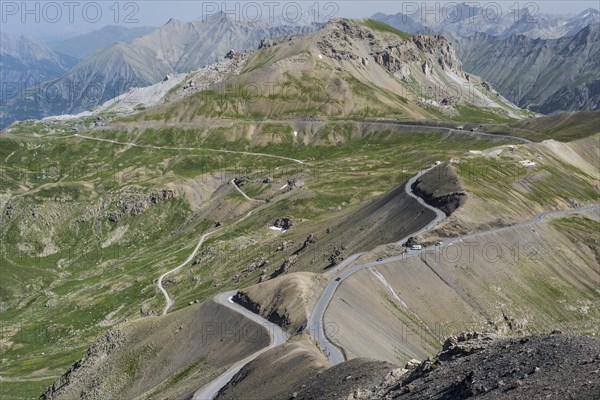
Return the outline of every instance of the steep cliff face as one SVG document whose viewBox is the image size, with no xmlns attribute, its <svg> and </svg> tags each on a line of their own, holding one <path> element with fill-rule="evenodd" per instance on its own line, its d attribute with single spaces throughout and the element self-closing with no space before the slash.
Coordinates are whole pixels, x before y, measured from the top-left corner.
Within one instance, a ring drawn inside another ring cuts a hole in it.
<svg viewBox="0 0 600 400">
<path fill-rule="evenodd" d="M 413 192 L 424 199 L 427 203 L 442 210 L 448 216 L 465 203 L 467 195 L 462 186 L 458 176 L 452 166 L 447 163 L 443 163 L 417 179 L 412 187 Z"/>
<path fill-rule="evenodd" d="M 462 63 L 458 58 L 452 45 L 447 39 L 440 35 L 416 35 L 406 42 L 388 45 L 386 49 L 382 51 L 371 53 L 375 61 L 393 73 L 401 71 L 404 65 L 421 60 L 419 54 L 425 54 L 426 58 L 431 59 L 436 62 L 442 70 L 452 71 L 458 76 L 462 78 L 466 78 L 466 74 L 462 69 Z"/>
<path fill-rule="evenodd" d="M 521 107 L 528 107 L 534 111 L 547 114 L 564 111 L 574 111 L 598 109 L 600 105 L 600 24 L 596 23 L 585 27 L 574 36 L 545 40 L 533 40 L 521 35 L 514 35 L 504 40 L 480 32 L 468 38 L 453 36 L 452 41 L 456 47 L 458 55 L 463 62 L 465 70 L 482 77 L 494 84 L 503 95 Z"/>
<path fill-rule="evenodd" d="M 318 43 L 318 47 L 325 54 L 333 58 L 344 59 L 362 60 L 363 56 L 360 52 L 362 46 L 356 45 L 358 41 L 366 42 L 364 48 L 370 52 L 370 56 L 379 64 L 383 66 L 392 73 L 399 71 L 406 64 L 430 58 L 434 59 L 442 69 L 448 69 L 460 75 L 464 75 L 461 64 L 451 43 L 441 35 L 409 35 L 399 31 L 396 37 L 380 34 L 374 29 L 370 29 L 369 19 L 366 23 L 361 24 L 347 20 L 338 20 L 329 24 L 334 28 L 326 32 Z"/>
</svg>

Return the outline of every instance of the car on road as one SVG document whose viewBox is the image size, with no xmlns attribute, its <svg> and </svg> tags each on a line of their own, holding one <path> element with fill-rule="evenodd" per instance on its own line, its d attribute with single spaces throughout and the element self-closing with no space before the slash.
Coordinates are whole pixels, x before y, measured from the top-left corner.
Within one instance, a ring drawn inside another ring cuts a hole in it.
<svg viewBox="0 0 600 400">
<path fill-rule="evenodd" d="M 440 246 L 444 243 L 441 241 L 437 241 L 435 244 L 435 246 Z"/>
<path fill-rule="evenodd" d="M 341 277 L 338 277 L 334 280 L 336 281 L 340 281 L 341 279 Z"/>
<path fill-rule="evenodd" d="M 383 258 L 379 258 L 375 261 L 379 262 L 383 261 Z"/>
</svg>

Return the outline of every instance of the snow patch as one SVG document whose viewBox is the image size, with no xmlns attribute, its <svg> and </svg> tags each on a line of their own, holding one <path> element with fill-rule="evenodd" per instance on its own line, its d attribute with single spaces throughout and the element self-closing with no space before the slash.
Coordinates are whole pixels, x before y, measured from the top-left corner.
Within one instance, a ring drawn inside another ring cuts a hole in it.
<svg viewBox="0 0 600 400">
<path fill-rule="evenodd" d="M 285 230 L 282 228 L 274 226 L 269 226 L 269 229 L 281 232 L 282 233 L 284 233 L 288 230 Z"/>
<path fill-rule="evenodd" d="M 520 164 L 526 167 L 535 166 L 536 164 L 535 162 L 528 159 L 519 162 Z"/>
</svg>

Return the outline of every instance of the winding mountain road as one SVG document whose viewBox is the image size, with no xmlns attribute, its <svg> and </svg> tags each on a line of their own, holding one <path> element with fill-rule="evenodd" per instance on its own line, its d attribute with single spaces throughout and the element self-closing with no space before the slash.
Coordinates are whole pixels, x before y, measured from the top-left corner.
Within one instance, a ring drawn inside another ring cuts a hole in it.
<svg viewBox="0 0 600 400">
<path fill-rule="evenodd" d="M 361 253 L 354 254 L 326 273 L 330 280 L 317 302 L 309 318 L 309 332 L 316 340 L 320 348 L 328 358 L 332 365 L 339 364 L 345 360 L 342 350 L 329 340 L 324 329 L 324 314 L 338 287 L 347 278 L 358 271 L 385 264 L 399 261 L 416 256 L 423 252 L 433 250 L 432 246 L 418 251 L 410 250 L 404 254 L 378 261 L 349 266 L 363 254 Z M 230 291 L 215 296 L 214 301 L 239 313 L 266 328 L 270 337 L 270 344 L 253 354 L 235 363 L 220 376 L 195 392 L 193 396 L 193 400 L 203 400 L 212 399 L 233 377 L 243 366 L 268 350 L 285 343 L 288 338 L 285 332 L 278 326 L 230 300 L 237 291 Z M 265 157 L 285 160 L 300 164 L 306 164 L 301 160 L 271 154 L 207 148 L 152 146 L 93 137 L 77 134 L 65 137 L 75 137 L 85 140 L 91 140 L 125 146 L 165 150 L 213 152 Z M 586 211 L 599 210 L 600 206 L 589 207 L 569 210 L 545 212 L 524 223 L 466 235 L 448 240 L 442 246 L 450 246 L 463 240 L 491 233 L 532 225 L 549 216 L 564 215 Z M 167 300 L 162 315 L 167 313 L 174 303 L 163 283 L 166 277 L 178 271 L 192 261 L 207 238 L 223 228 L 219 228 L 202 235 L 192 252 L 181 264 L 160 276 L 157 283 L 159 289 Z M 528 139 L 507 135 L 499 135 L 476 131 L 470 131 L 447 127 L 403 124 L 390 121 L 366 121 L 372 123 L 440 130 L 448 130 L 448 134 L 457 133 L 481 137 L 500 138 L 515 140 L 525 143 L 530 143 Z M 410 237 L 434 229 L 446 216 L 442 211 L 425 203 L 423 199 L 413 193 L 411 187 L 418 178 L 436 166 L 432 166 L 421 171 L 407 182 L 405 186 L 406 193 L 417 200 L 421 205 L 435 212 L 436 217 L 419 231 L 411 233 Z M 260 202 L 264 201 L 250 198 L 232 181 L 235 188 L 249 201 Z M 239 223 L 251 215 L 254 210 L 233 223 Z M 397 243 L 402 244 L 406 242 L 408 235 Z"/>
<path fill-rule="evenodd" d="M 202 245 L 209 236 L 218 232 L 225 227 L 222 226 L 212 231 L 203 234 L 198 243 L 190 255 L 186 259 L 185 261 L 176 267 L 164 273 L 158 278 L 157 285 L 159 289 L 164 295 L 166 302 L 162 315 L 168 314 L 167 313 L 174 303 L 168 292 L 164 287 L 163 283 L 165 278 L 169 275 L 178 271 L 190 262 L 191 262 L 198 252 Z M 262 200 L 249 198 L 232 180 L 231 183 L 244 197 L 251 201 L 266 203 Z M 251 215 L 256 210 L 250 210 L 245 216 L 235 221 L 233 225 L 240 223 Z"/>
<path fill-rule="evenodd" d="M 266 203 L 266 201 L 264 200 L 251 198 L 248 196 L 247 196 L 245 192 L 241 190 L 241 188 L 236 184 L 234 179 L 233 178 L 230 182 L 241 195 L 247 200 L 253 202 L 262 203 Z"/>
<path fill-rule="evenodd" d="M 331 300 L 339 282 L 332 280 L 326 287 L 312 313 L 309 326 L 318 327 L 319 331 L 316 338 L 322 351 L 327 355 L 333 365 L 345 360 L 339 349 L 327 339 L 323 327 L 323 317 L 325 309 Z M 204 397 L 194 397 L 194 399 L 206 398 L 210 399 L 209 394 L 215 394 L 248 362 L 255 358 L 264 351 L 284 342 L 279 342 L 279 335 L 272 342 L 270 346 L 235 364 L 222 376 L 196 393 Z M 174 303 L 168 292 L 163 285 L 164 279 L 169 275 L 176 272 L 193 260 L 202 245 L 208 236 L 218 232 L 220 228 L 202 235 L 198 243 L 192 252 L 184 262 L 171 270 L 164 273 L 158 278 L 158 287 L 166 299 L 166 303 L 162 315 L 166 314 Z M 432 166 L 423 170 L 409 180 L 405 186 L 406 193 L 420 202 L 423 206 L 436 212 L 436 218 L 416 234 L 431 229 L 441 222 L 446 216 L 442 211 L 430 206 L 412 192 L 411 187 L 418 178 L 436 166 Z M 242 313 L 246 316 L 253 315 L 264 327 L 274 325 L 237 304 L 233 305 L 227 301 L 223 301 L 224 294 L 215 297 L 215 301 L 227 306 L 239 312 L 244 309 Z M 362 253 L 351 255 L 336 267 L 335 271 L 343 270 L 348 265 L 357 259 Z M 343 279 L 362 268 L 365 264 L 346 270 L 339 276 Z M 248 200 L 263 202 L 262 200 L 249 198 L 233 181 L 229 182 Z M 250 211 L 245 217 L 236 222 L 240 222 L 254 211 Z M 405 241 L 408 237 L 401 241 Z"/>
<path fill-rule="evenodd" d="M 356 272 L 379 265 L 398 261 L 417 255 L 419 251 L 409 251 L 405 254 L 378 261 L 347 267 L 360 257 L 363 253 L 354 254 L 326 273 L 331 279 L 319 298 L 309 318 L 309 332 L 316 340 L 321 350 L 328 358 L 331 364 L 336 365 L 346 360 L 342 350 L 329 340 L 325 331 L 324 314 L 336 291 L 342 281 Z M 215 301 L 236 311 L 267 328 L 271 339 L 270 345 L 231 366 L 225 373 L 195 392 L 193 399 L 212 399 L 231 379 L 242 367 L 266 351 L 285 342 L 288 338 L 280 328 L 230 300 L 236 291 L 219 294 L 215 297 Z M 115 144 L 136 147 L 170 150 L 207 151 L 269 157 L 287 160 L 297 163 L 304 164 L 302 160 L 268 154 L 248 152 L 188 147 L 183 148 L 159 146 L 141 145 L 129 142 L 121 142 L 75 134 L 74 136 L 82 139 L 93 140 Z M 435 212 L 436 217 L 423 228 L 400 240 L 397 244 L 404 244 L 409 236 L 414 236 L 432 229 L 445 219 L 446 215 L 440 210 L 427 204 L 422 198 L 414 194 L 411 188 L 418 178 L 433 169 L 435 164 L 421 171 L 410 179 L 405 186 L 406 193 L 418 201 L 422 206 Z M 162 274 L 158 279 L 157 286 L 164 296 L 166 301 L 162 314 L 166 314 L 174 303 L 163 283 L 166 277 L 178 271 L 192 261 L 207 238 L 221 230 L 222 227 L 202 235 L 192 253 L 178 266 Z M 556 214 L 565 214 L 600 208 L 598 206 L 581 209 L 542 213 L 532 220 L 518 226 L 527 226 L 538 222 L 546 216 Z M 489 231 L 476 233 L 449 240 L 444 245 L 448 246 L 465 239 L 493 232 L 497 232 L 516 227 L 510 226 Z M 231 180 L 231 184 L 248 201 L 264 203 L 264 200 L 250 198 Z M 452 128 L 449 132 L 456 131 L 463 133 L 490 136 L 501 136 L 478 132 L 462 131 Z M 241 222 L 252 214 L 254 210 L 235 222 Z M 511 135 L 505 137 L 515 139 Z"/>
<path fill-rule="evenodd" d="M 245 317 L 266 328 L 270 337 L 271 343 L 267 346 L 247 357 L 233 364 L 230 368 L 217 378 L 195 392 L 192 398 L 194 400 L 211 400 L 233 377 L 245 365 L 266 351 L 287 342 L 288 335 L 277 325 L 267 320 L 238 304 L 233 302 L 232 298 L 238 291 L 230 291 L 218 295 L 213 298 L 214 301 L 235 311 L 241 314 Z"/>
<path fill-rule="evenodd" d="M 193 400 L 211 400 L 233 377 L 242 367 L 266 351 L 287 342 L 288 335 L 277 325 L 267 320 L 236 303 L 233 302 L 232 298 L 238 291 L 231 291 L 216 295 L 213 299 L 215 302 L 231 309 L 241 314 L 246 318 L 266 328 L 270 338 L 270 344 L 242 360 L 238 361 L 228 368 L 225 372 L 215 379 L 195 392 L 193 396 Z M 225 227 L 223 226 L 210 232 L 203 234 L 196 246 L 184 262 L 171 270 L 164 273 L 158 279 L 157 286 L 164 295 L 166 302 L 162 315 L 166 314 L 174 303 L 168 292 L 164 287 L 163 282 L 166 277 L 171 274 L 176 272 L 193 260 L 204 242 L 209 236 L 218 232 Z M 253 199 L 247 196 L 233 181 L 230 182 L 247 200 L 256 202 L 265 203 L 263 200 Z M 251 210 L 243 217 L 235 221 L 233 224 L 240 223 L 251 215 L 256 210 Z"/>
<path fill-rule="evenodd" d="M 309 318 L 309 332 L 316 340 L 321 350 L 327 357 L 333 366 L 346 360 L 342 350 L 329 340 L 324 328 L 324 314 L 337 289 L 343 280 L 359 271 L 388 263 L 400 261 L 416 256 L 424 252 L 432 250 L 435 246 L 431 246 L 418 251 L 410 250 L 403 254 L 380 261 L 375 261 L 348 267 L 364 253 L 353 254 L 327 273 L 330 280 L 318 300 Z M 263 326 L 268 330 L 271 340 L 269 345 L 242 360 L 238 361 L 218 377 L 195 392 L 192 400 L 210 400 L 248 363 L 267 351 L 286 342 L 288 338 L 287 334 L 278 326 L 232 301 L 236 291 L 231 291 L 214 296 L 214 301 L 235 311 Z M 600 209 L 600 205 L 570 210 L 543 212 L 531 220 L 521 224 L 470 234 L 447 240 L 442 246 L 450 246 L 462 240 L 495 232 L 499 232 L 517 227 L 533 225 L 548 216 L 569 214 Z M 411 188 L 418 178 L 433 169 L 435 165 L 422 170 L 408 181 L 405 186 L 405 192 L 425 207 L 435 212 L 436 217 L 424 227 L 396 243 L 404 244 L 409 237 L 431 230 L 446 218 L 445 214 L 440 210 L 427 204 L 423 199 L 413 193 Z M 178 267 L 162 275 L 159 283 L 169 274 L 176 271 L 192 260 L 198 250 L 209 235 L 218 232 L 215 230 L 202 236 L 198 244 L 188 259 Z M 166 312 L 173 303 L 168 294 L 160 284 L 161 289 L 167 300 Z M 248 197 L 235 183 L 231 182 L 247 199 Z M 253 211 L 234 223 L 239 222 L 251 215 Z"/>
<path fill-rule="evenodd" d="M 353 255 L 345 260 L 335 269 L 336 275 L 331 276 L 331 280 L 328 284 L 318 300 L 311 314 L 309 322 L 310 332 L 323 352 L 328 358 L 331 364 L 335 365 L 345 361 L 343 351 L 328 339 L 325 331 L 324 314 L 338 287 L 346 278 L 359 271 L 373 267 L 404 260 L 446 246 L 451 246 L 458 242 L 493 233 L 497 233 L 521 227 L 528 227 L 537 223 L 549 216 L 568 215 L 582 212 L 600 210 L 600 205 L 595 206 L 565 210 L 543 212 L 527 222 L 480 232 L 465 235 L 447 240 L 440 246 L 431 246 L 418 250 L 407 250 L 406 253 L 379 261 L 375 261 L 346 268 L 353 261 L 361 254 Z M 437 218 L 418 232 L 410 235 L 412 236 L 429 230 L 442 220 L 437 212 Z M 403 244 L 407 238 L 397 243 Z M 408 189 L 412 184 L 407 184 Z"/>
<path fill-rule="evenodd" d="M 202 245 L 208 236 L 217 232 L 219 229 L 209 232 L 203 235 L 202 235 L 198 243 L 192 252 L 185 261 L 178 266 L 169 271 L 162 274 L 158 279 L 157 285 L 159 289 L 163 294 L 166 300 L 166 304 L 163 310 L 162 315 L 168 314 L 167 313 L 174 303 L 168 292 L 164 287 L 163 282 L 166 277 L 171 274 L 176 272 L 193 260 Z"/>
<path fill-rule="evenodd" d="M 378 262 L 356 265 L 350 268 L 346 269 L 346 267 L 358 258 L 363 253 L 357 253 L 347 258 L 335 268 L 332 270 L 338 274 L 335 274 L 325 288 L 314 307 L 309 320 L 310 333 L 318 343 L 320 349 L 328 358 L 332 365 L 338 364 L 346 360 L 341 349 L 329 340 L 325 331 L 324 314 L 326 309 L 333 297 L 335 292 L 342 281 L 354 273 L 374 265 L 378 265 Z M 403 244 L 410 236 L 414 236 L 432 229 L 447 217 L 444 212 L 426 203 L 423 199 L 412 192 L 412 186 L 420 177 L 433 169 L 436 164 L 421 171 L 411 178 L 405 185 L 405 190 L 408 195 L 414 198 L 423 206 L 435 212 L 436 216 L 431 222 L 421 229 L 400 240 L 397 244 Z"/>
</svg>

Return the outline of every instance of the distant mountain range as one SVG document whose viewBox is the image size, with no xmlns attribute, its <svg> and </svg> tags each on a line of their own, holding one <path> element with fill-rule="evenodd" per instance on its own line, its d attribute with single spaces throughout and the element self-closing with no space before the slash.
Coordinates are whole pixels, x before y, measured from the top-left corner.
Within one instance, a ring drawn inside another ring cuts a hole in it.
<svg viewBox="0 0 600 400">
<path fill-rule="evenodd" d="M 494 14 L 495 8 L 491 7 L 483 8 L 462 3 L 449 9 L 440 8 L 437 13 L 427 9 L 418 9 L 408 14 L 399 13 L 393 14 L 376 13 L 372 18 L 379 20 L 408 33 L 443 33 L 450 32 L 463 36 L 469 36 L 481 32 L 501 38 L 506 38 L 516 34 L 520 34 L 533 39 L 547 39 L 573 36 L 586 26 L 595 23 L 600 23 L 600 11 L 591 8 L 571 17 L 534 13 L 526 8 L 519 10 L 506 10 L 502 15 Z"/>
<path fill-rule="evenodd" d="M 171 73 L 189 72 L 216 61 L 232 49 L 236 50 L 255 49 L 264 38 L 272 38 L 295 33 L 304 33 L 317 29 L 318 25 L 302 26 L 284 26 L 238 21 L 223 14 L 216 14 L 209 18 L 186 23 L 173 19 L 169 20 L 165 25 L 135 39 L 130 43 L 117 43 L 111 46 L 97 51 L 87 57 L 63 75 L 53 80 L 42 83 L 37 89 L 27 92 L 23 91 L 2 104 L 0 111 L 4 126 L 15 120 L 38 118 L 51 115 L 68 114 L 84 111 L 115 97 L 133 87 L 144 87 L 158 82 Z"/>
<path fill-rule="evenodd" d="M 574 36 L 568 36 L 558 39 L 531 39 L 521 35 L 514 35 L 508 38 L 501 39 L 482 32 L 466 38 L 455 35 L 449 38 L 453 43 L 466 71 L 483 77 L 491 82 L 503 95 L 516 104 L 544 114 L 560 111 L 572 111 L 598 109 L 600 105 L 600 24 L 596 23 L 585 27 Z"/>
<path fill-rule="evenodd" d="M 0 129 L 14 121 L 53 115 L 74 114 L 94 107 L 136 87 L 145 87 L 161 81 L 168 74 L 191 72 L 220 59 L 230 50 L 256 49 L 263 39 L 314 31 L 322 25 L 303 20 L 295 25 L 285 25 L 285 21 L 269 24 L 235 20 L 222 13 L 209 18 L 186 23 L 172 19 L 160 28 L 108 26 L 94 32 L 47 45 L 22 37 L 2 36 L 0 67 L 2 82 L 0 110 Z M 441 33 L 451 40 L 466 72 L 480 76 L 493 84 L 503 96 L 519 105 L 543 113 L 598 108 L 598 63 L 597 26 L 600 22 L 600 12 L 590 8 L 573 17 L 533 14 L 526 9 L 507 12 L 495 17 L 488 9 L 463 3 L 452 8 L 448 15 L 438 15 L 418 10 L 406 15 L 400 13 L 392 15 L 377 13 L 373 18 L 405 32 L 419 34 Z"/>
<path fill-rule="evenodd" d="M 129 28 L 117 25 L 109 25 L 95 31 L 64 40 L 49 42 L 48 46 L 52 48 L 55 52 L 67 55 L 81 60 L 99 49 L 107 47 L 119 42 L 129 43 L 136 38 L 144 35 L 156 29 L 155 27 L 137 27 Z"/>
<path fill-rule="evenodd" d="M 82 59 L 99 49 L 121 42 L 128 42 L 155 29 L 147 27 L 127 28 L 120 26 L 107 26 L 96 31 L 57 42 L 43 43 L 36 39 L 23 36 L 18 37 L 3 33 L 0 39 L 0 99 L 2 105 L 9 99 L 15 96 L 25 98 L 38 90 L 47 82 L 52 81 L 64 75 Z M 2 106 L 0 110 L 0 115 L 7 122 L 14 118 L 11 111 Z M 49 98 L 53 96 L 53 92 L 49 92 L 45 95 Z"/>
<path fill-rule="evenodd" d="M 0 94 L 2 100 L 13 95 L 19 90 L 57 77 L 65 73 L 77 63 L 77 59 L 63 54 L 56 53 L 49 47 L 32 39 L 23 36 L 17 37 L 2 33 L 0 37 Z"/>
<path fill-rule="evenodd" d="M 462 3 L 455 11 L 445 18 L 422 12 L 428 18 L 420 18 L 421 13 L 387 15 L 379 13 L 373 17 L 403 31 L 418 33 L 440 33 L 449 38 L 454 45 L 465 70 L 491 82 L 503 96 L 522 107 L 527 107 L 534 111 L 547 114 L 564 111 L 590 110 L 600 108 L 600 47 L 598 41 L 598 27 L 600 23 L 600 10 L 588 9 L 573 17 L 553 16 L 538 14 L 533 15 L 524 8 L 515 19 L 516 12 L 509 12 L 495 19 L 484 13 L 483 9 Z"/>
</svg>

